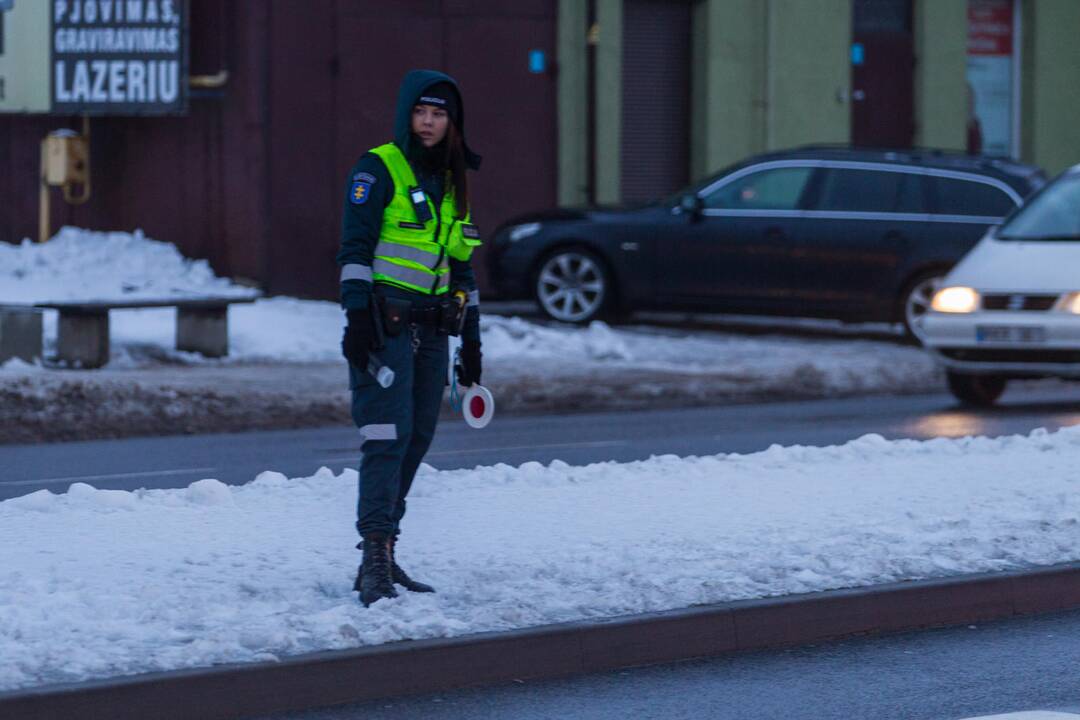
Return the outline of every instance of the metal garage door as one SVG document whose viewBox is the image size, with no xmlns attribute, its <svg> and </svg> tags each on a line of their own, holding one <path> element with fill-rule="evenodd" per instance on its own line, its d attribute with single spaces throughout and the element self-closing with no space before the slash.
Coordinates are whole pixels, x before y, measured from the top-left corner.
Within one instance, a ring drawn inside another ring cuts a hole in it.
<svg viewBox="0 0 1080 720">
<path fill-rule="evenodd" d="M 691 3 L 684 0 L 626 0 L 624 7 L 621 195 L 624 201 L 648 200 L 674 191 L 686 184 L 689 176 L 690 37 Z"/>
</svg>

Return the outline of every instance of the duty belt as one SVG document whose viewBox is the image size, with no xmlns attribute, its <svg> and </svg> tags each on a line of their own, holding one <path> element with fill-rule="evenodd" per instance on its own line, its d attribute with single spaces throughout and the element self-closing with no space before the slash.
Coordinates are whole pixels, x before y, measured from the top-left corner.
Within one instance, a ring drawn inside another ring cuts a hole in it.
<svg viewBox="0 0 1080 720">
<path fill-rule="evenodd" d="M 433 307 L 412 307 L 409 311 L 409 322 L 412 323 L 437 326 L 441 324 L 442 310 L 438 305 Z"/>
</svg>

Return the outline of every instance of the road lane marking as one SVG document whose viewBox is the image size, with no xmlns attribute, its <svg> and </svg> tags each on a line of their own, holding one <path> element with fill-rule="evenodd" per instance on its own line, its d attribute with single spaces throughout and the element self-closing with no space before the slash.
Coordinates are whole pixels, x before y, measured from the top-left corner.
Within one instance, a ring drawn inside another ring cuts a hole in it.
<svg viewBox="0 0 1080 720">
<path fill-rule="evenodd" d="M 206 468 L 185 468 L 177 469 L 95 475 L 76 476 L 30 480 L 0 481 L 0 485 L 20 486 L 42 484 L 57 484 L 97 480 L 120 479 L 139 477 L 182 475 L 184 474 L 217 472 L 216 466 Z"/>
<path fill-rule="evenodd" d="M 628 445 L 629 441 L 593 441 L 595 442 L 572 443 L 559 443 L 475 448 L 429 452 L 425 457 L 429 458 L 434 457 L 460 455 L 467 455 L 488 452 L 497 453 L 503 451 L 558 449 L 591 448 L 618 447 Z M 339 462 L 350 461 L 358 459 L 361 453 L 358 448 L 353 455 L 343 456 L 338 456 L 316 460 L 316 462 Z"/>
<path fill-rule="evenodd" d="M 1068 713 L 1045 711 L 1029 711 L 1025 712 L 1020 712 L 987 716 L 981 716 L 964 719 L 966 720 L 1074 720 L 1080 717 L 1080 716 L 1072 713 Z"/>
<path fill-rule="evenodd" d="M 519 450 L 550 449 L 595 448 L 624 446 L 630 443 L 626 441 L 594 441 L 596 442 L 572 443 L 562 443 L 531 445 L 508 446 L 492 448 L 480 448 L 445 451 L 440 451 L 428 453 L 427 457 L 450 455 L 472 454 L 482 452 L 515 451 Z"/>
</svg>

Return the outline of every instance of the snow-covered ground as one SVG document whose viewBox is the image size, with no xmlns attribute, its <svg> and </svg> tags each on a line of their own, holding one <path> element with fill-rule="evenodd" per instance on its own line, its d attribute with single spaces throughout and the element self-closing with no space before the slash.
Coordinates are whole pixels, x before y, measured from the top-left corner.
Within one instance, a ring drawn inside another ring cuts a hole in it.
<svg viewBox="0 0 1080 720">
<path fill-rule="evenodd" d="M 937 382 L 933 364 L 921 350 L 892 343 L 845 339 L 817 339 L 665 329 L 643 326 L 613 328 L 599 321 L 583 328 L 486 315 L 483 320 L 485 366 L 515 368 L 534 377 L 556 376 L 572 371 L 650 371 L 698 374 L 720 374 L 737 379 L 744 390 L 785 377 L 816 383 L 833 392 L 901 390 Z M 206 262 L 184 259 L 173 245 L 147 239 L 140 233 L 98 233 L 66 227 L 47 244 L 0 245 L 0 304 L 68 300 L 162 298 L 202 294 L 248 296 L 254 291 L 215 276 Z M 336 303 L 276 297 L 230 308 L 230 357 L 210 362 L 198 355 L 174 351 L 174 309 L 113 311 L 111 315 L 112 360 L 105 370 L 156 366 L 163 362 L 191 364 L 337 362 L 343 314 Z M 56 316 L 46 313 L 47 355 L 55 342 Z M 30 370 L 14 361 L 0 369 L 9 375 Z"/>
<path fill-rule="evenodd" d="M 354 548 L 355 471 L 291 479 L 270 471 L 237 488 L 206 478 L 182 490 L 107 491 L 77 483 L 61 496 L 43 491 L 0 503 L 0 690 L 45 683 L 238 661 L 266 660 L 308 651 L 521 627 L 734 600 L 1080 560 L 1080 428 L 1011 437 L 892 441 L 869 435 L 839 447 L 772 447 L 757 454 L 681 458 L 665 456 L 627 464 L 494 466 L 449 472 L 423 466 L 411 497 L 398 557 L 411 573 L 439 587 L 436 595 L 408 595 L 363 609 L 350 590 L 359 554 Z"/>
</svg>

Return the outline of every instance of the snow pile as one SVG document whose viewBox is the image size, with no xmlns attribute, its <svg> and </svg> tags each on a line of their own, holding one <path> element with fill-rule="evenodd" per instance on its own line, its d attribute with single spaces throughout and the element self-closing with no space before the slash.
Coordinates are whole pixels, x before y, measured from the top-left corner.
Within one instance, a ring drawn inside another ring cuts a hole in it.
<svg viewBox="0 0 1080 720">
<path fill-rule="evenodd" d="M 0 244 L 0 304 L 103 300 L 168 299 L 196 295 L 247 297 L 257 294 L 252 290 L 215 276 L 206 260 L 190 260 L 183 257 L 174 245 L 145 238 L 139 229 L 132 234 L 120 232 L 94 232 L 65 226 L 49 242 L 41 244 L 25 240 L 19 245 Z"/>
<path fill-rule="evenodd" d="M 540 325 L 517 318 L 485 317 L 483 328 L 484 354 L 500 362 L 515 366 L 527 363 L 543 368 L 591 367 L 699 374 L 721 373 L 743 379 L 786 378 L 811 386 L 828 386 L 837 391 L 881 383 L 899 389 L 913 384 L 922 386 L 935 377 L 934 363 L 927 354 L 917 348 L 872 341 L 793 338 L 780 336 L 749 336 L 699 331 L 692 332 L 635 325 L 614 329 L 602 322 L 594 322 L 585 328 Z"/>
<path fill-rule="evenodd" d="M 486 366 L 502 365 L 546 375 L 603 368 L 701 374 L 719 372 L 757 376 L 782 376 L 796 371 L 811 376 L 811 382 L 845 386 L 887 374 L 894 377 L 897 388 L 911 382 L 924 384 L 935 375 L 933 363 L 925 353 L 915 348 L 862 340 L 831 340 L 761 336 L 751 337 L 699 331 L 691 333 L 637 326 L 614 329 L 599 321 L 586 327 L 546 325 L 517 318 L 482 315 L 482 330 Z M 281 298 L 263 299 L 251 305 L 234 305 L 230 310 L 230 356 L 221 362 L 338 362 L 344 314 L 336 303 Z M 112 332 L 115 367 L 136 366 L 158 359 L 189 363 L 207 362 L 200 356 L 172 351 L 174 329 L 171 310 L 145 310 L 113 313 Z"/>
<path fill-rule="evenodd" d="M 267 660 L 294 653 L 676 608 L 699 604 L 1063 562 L 1080 559 L 1080 428 L 1010 437 L 891 441 L 870 434 L 840 447 L 773 447 L 757 454 L 680 458 L 667 455 L 629 464 L 493 466 L 455 472 L 421 468 L 399 550 L 400 561 L 416 576 L 439 587 L 436 595 L 405 595 L 364 610 L 350 590 L 359 554 L 352 547 L 357 474 L 322 471 L 298 480 L 267 471 L 244 487 L 229 487 L 209 478 L 182 490 L 104 491 L 79 483 L 60 496 L 44 490 L 0 504 L 0 689 L 224 662 Z"/>
</svg>

